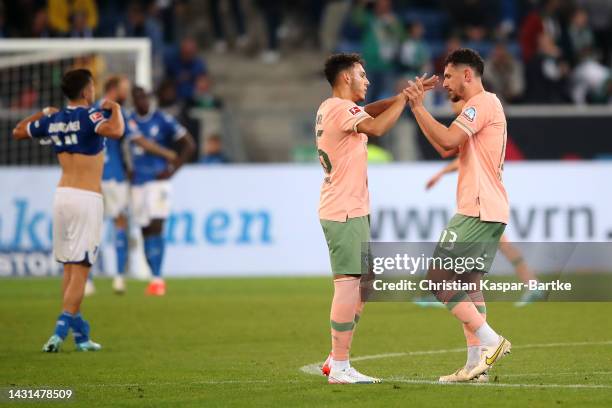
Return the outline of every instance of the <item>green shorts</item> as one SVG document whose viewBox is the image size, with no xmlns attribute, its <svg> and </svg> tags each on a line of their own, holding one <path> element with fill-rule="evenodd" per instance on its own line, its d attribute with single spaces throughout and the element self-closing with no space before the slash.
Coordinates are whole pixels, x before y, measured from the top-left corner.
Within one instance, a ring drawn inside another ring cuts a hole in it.
<svg viewBox="0 0 612 408">
<path fill-rule="evenodd" d="M 446 229 L 442 233 L 434 252 L 434 258 L 445 258 L 443 263 L 450 267 L 444 267 L 444 269 L 451 269 L 458 273 L 475 271 L 482 272 L 489 272 L 496 255 L 500 239 L 505 229 L 505 223 L 481 221 L 479 217 L 472 217 L 459 214 L 455 214 L 448 224 Z"/>
<path fill-rule="evenodd" d="M 328 247 L 329 251 L 332 271 L 333 275 L 360 275 L 367 272 L 367 266 L 362 268 L 362 253 L 363 243 L 367 244 L 370 240 L 370 227 L 369 216 L 361 216 L 363 217 L 350 218 L 345 222 L 341 222 L 326 220 L 320 220 Z"/>
</svg>

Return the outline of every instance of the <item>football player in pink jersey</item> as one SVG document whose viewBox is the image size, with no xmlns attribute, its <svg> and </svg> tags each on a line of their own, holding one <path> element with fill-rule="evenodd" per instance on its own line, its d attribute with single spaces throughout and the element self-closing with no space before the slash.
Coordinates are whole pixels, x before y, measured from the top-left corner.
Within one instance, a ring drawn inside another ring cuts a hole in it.
<svg viewBox="0 0 612 408">
<path fill-rule="evenodd" d="M 443 85 L 453 103 L 464 101 L 462 111 L 448 128 L 436 120 L 423 105 L 424 87 L 421 78 L 416 78 L 405 91 L 409 96 L 409 104 L 419 126 L 428 140 L 442 157 L 459 156 L 459 176 L 457 190 L 457 212 L 441 235 L 433 257 L 466 261 L 470 260 L 478 266 L 466 273 L 458 273 L 451 269 L 433 268 L 428 271 L 427 279 L 434 284 L 453 282 L 460 286 L 444 285 L 435 286 L 432 292 L 440 302 L 444 303 L 454 316 L 461 321 L 468 346 L 468 358 L 465 366 L 450 375 L 440 377 L 439 382 L 488 381 L 488 370 L 511 350 L 511 343 L 488 325 L 486 318 L 486 308 L 480 284 L 483 276 L 489 271 L 509 217 L 509 205 L 502 179 L 506 142 L 506 120 L 501 102 L 494 94 L 486 91 L 482 84 L 484 62 L 478 53 L 470 49 L 458 49 L 446 57 Z"/>
<path fill-rule="evenodd" d="M 349 365 L 349 353 L 355 327 L 363 309 L 363 303 L 360 292 L 360 277 L 362 273 L 362 244 L 370 241 L 369 200 L 367 173 L 367 136 L 382 136 L 397 122 L 407 103 L 407 93 L 401 92 L 395 96 L 360 107 L 356 103 L 364 100 L 369 83 L 361 58 L 356 54 L 336 54 L 328 58 L 325 64 L 325 75 L 332 88 L 332 95 L 321 104 L 317 112 L 315 129 L 317 148 L 324 175 L 320 198 L 319 217 L 329 250 L 332 272 L 334 276 L 334 292 L 330 316 L 332 343 L 332 351 L 322 368 L 323 374 L 328 375 L 328 383 L 379 383 L 379 379 L 363 375 Z M 424 88 L 432 87 L 436 80 L 435 76 L 426 80 L 423 76 L 420 80 Z"/>
</svg>

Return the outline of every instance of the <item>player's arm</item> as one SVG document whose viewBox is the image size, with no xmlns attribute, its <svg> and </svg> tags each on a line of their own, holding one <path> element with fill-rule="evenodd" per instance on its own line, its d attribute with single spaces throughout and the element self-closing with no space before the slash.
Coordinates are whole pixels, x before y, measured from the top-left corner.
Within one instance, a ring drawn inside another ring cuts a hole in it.
<svg viewBox="0 0 612 408">
<path fill-rule="evenodd" d="M 29 124 L 38 120 L 44 117 L 52 114 L 58 111 L 58 109 L 53 107 L 46 107 L 41 111 L 33 114 L 20 121 L 15 127 L 12 132 L 13 138 L 16 140 L 28 139 L 32 137 L 28 130 Z"/>
<path fill-rule="evenodd" d="M 376 117 L 389 108 L 393 103 L 400 95 L 395 95 L 397 96 L 387 98 L 377 101 L 371 103 L 364 106 L 364 110 L 372 117 Z M 434 75 L 427 79 L 424 77 L 428 74 L 424 74 L 421 78 L 423 81 L 425 91 L 429 90 L 434 88 L 438 80 L 438 76 Z"/>
<path fill-rule="evenodd" d="M 175 172 L 185 163 L 189 161 L 193 156 L 196 150 L 196 145 L 193 137 L 189 132 L 185 132 L 183 136 L 179 138 L 176 142 L 178 146 L 178 156 L 174 162 Z"/>
<path fill-rule="evenodd" d="M 196 148 L 196 145 L 194 140 L 190 133 L 185 130 L 182 134 L 176 141 L 178 152 L 177 158 L 173 162 L 169 163 L 168 167 L 161 173 L 156 177 L 159 179 L 167 179 L 173 176 L 184 163 L 188 162 L 195 152 Z"/>
<path fill-rule="evenodd" d="M 390 106 L 380 114 L 374 118 L 368 117 L 360 121 L 356 126 L 356 130 L 360 133 L 364 133 L 370 136 L 379 137 L 383 135 L 393 127 L 401 115 L 404 109 L 408 99 L 405 93 L 401 93 L 392 99 L 394 99 Z"/>
<path fill-rule="evenodd" d="M 101 123 L 96 128 L 96 133 L 102 136 L 117 139 L 121 138 L 123 136 L 125 129 L 125 125 L 120 105 L 115 102 L 105 99 L 101 105 L 101 109 L 111 111 L 111 115 L 108 119 Z"/>
<path fill-rule="evenodd" d="M 434 118 L 425 108 L 423 104 L 424 89 L 421 80 L 417 79 L 416 83 L 405 90 L 409 95 L 410 105 L 416 121 L 426 137 L 434 147 L 444 158 L 457 153 L 457 148 L 464 143 L 468 136 L 466 132 L 456 125 L 452 125 L 448 128 Z"/>
<path fill-rule="evenodd" d="M 434 185 L 438 183 L 441 178 L 446 174 L 451 173 L 458 170 L 459 164 L 459 159 L 454 159 L 440 171 L 433 176 L 426 184 L 426 190 L 431 189 Z"/>
<path fill-rule="evenodd" d="M 159 144 L 154 141 L 150 140 L 146 138 L 139 133 L 131 138 L 132 142 L 139 146 L 148 153 L 161 157 L 165 159 L 169 162 L 173 162 L 177 160 L 177 154 L 173 150 L 166 148 Z"/>
</svg>

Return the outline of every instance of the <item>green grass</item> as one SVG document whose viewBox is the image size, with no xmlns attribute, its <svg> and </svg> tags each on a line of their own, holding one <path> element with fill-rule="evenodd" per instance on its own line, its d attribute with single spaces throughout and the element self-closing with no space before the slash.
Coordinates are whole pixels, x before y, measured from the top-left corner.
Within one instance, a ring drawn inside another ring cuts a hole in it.
<svg viewBox="0 0 612 408">
<path fill-rule="evenodd" d="M 323 360 L 329 350 L 328 316 L 332 287 L 329 279 L 319 278 L 229 279 L 169 280 L 167 297 L 157 298 L 144 297 L 144 282 L 130 282 L 127 296 L 112 295 L 109 280 L 97 280 L 98 293 L 84 302 L 83 312 L 92 325 L 92 338 L 105 346 L 100 353 L 76 353 L 71 338 L 59 354 L 46 354 L 39 351 L 51 332 L 60 306 L 58 279 L 0 280 L 0 387 L 66 387 L 76 391 L 71 407 L 136 406 L 174 407 L 243 406 L 433 406 L 541 407 L 550 406 L 612 406 L 612 303 L 540 303 L 518 310 L 509 303 L 488 304 L 489 322 L 513 342 L 514 350 L 490 375 L 497 381 L 491 386 L 426 384 L 441 374 L 448 374 L 464 363 L 464 352 L 410 355 L 355 361 L 354 365 L 363 372 L 387 379 L 382 385 L 356 386 L 327 386 L 323 377 L 301 373 L 300 367 Z M 354 342 L 353 357 L 390 353 L 463 348 L 464 340 L 460 326 L 445 310 L 421 309 L 407 303 L 376 303 L 367 305 Z M 536 348 L 531 345 L 584 342 L 595 344 Z M 44 403 L 45 407 L 66 405 L 62 403 Z M 579 388 L 575 385 L 602 386 L 598 388 Z M 528 386 L 505 386 L 501 384 L 523 384 Z"/>
</svg>

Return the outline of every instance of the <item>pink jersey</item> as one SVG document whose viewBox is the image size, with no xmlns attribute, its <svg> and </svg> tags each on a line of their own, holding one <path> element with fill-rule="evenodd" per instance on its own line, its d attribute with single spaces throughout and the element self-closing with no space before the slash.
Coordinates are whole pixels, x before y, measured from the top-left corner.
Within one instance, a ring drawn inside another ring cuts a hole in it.
<svg viewBox="0 0 612 408">
<path fill-rule="evenodd" d="M 362 133 L 358 133 L 356 128 L 359 123 L 370 116 L 360 107 L 350 100 L 334 97 L 325 100 L 318 109 L 316 120 L 316 140 L 319 157 L 325 173 L 320 196 L 319 219 L 344 222 L 349 218 L 364 216 L 369 214 L 369 197 L 367 175 L 367 136 Z"/>
<path fill-rule="evenodd" d="M 502 176 L 506 145 L 507 133 L 505 116 L 502 105 L 494 93 L 482 92 L 467 100 L 461 113 L 453 123 L 468 134 L 468 138 L 464 144 L 460 146 L 459 159 L 459 174 L 457 190 L 457 212 L 464 215 L 478 217 L 484 221 L 501 222 L 507 224 L 509 219 L 509 207 L 507 195 L 502 180 Z"/>
</svg>

